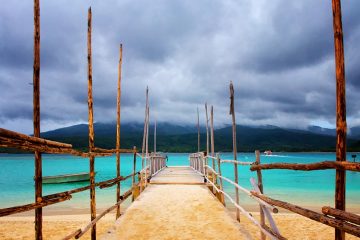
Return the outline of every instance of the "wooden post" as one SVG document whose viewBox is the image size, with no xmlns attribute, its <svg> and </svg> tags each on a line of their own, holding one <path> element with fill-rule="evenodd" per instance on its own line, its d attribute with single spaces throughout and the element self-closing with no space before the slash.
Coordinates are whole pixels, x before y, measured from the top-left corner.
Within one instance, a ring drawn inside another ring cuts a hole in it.
<svg viewBox="0 0 360 240">
<path fill-rule="evenodd" d="M 149 162 L 149 157 L 148 144 L 149 130 L 149 103 L 147 105 L 147 124 L 146 141 L 146 161 L 148 162 L 150 171 L 150 177 L 151 175 L 152 166 L 151 162 L 151 157 Z M 146 172 L 145 187 L 147 184 L 147 177 L 148 179 L 147 173 L 147 169 Z"/>
<path fill-rule="evenodd" d="M 144 170 L 145 172 L 141 173 L 140 186 L 140 191 L 143 191 L 144 186 L 143 185 L 143 178 L 142 180 L 144 173 L 145 175 L 146 170 L 145 168 L 146 166 L 146 160 L 144 158 L 146 143 L 147 125 L 147 119 L 148 115 L 147 114 L 148 96 L 148 86 L 146 89 L 146 97 L 145 112 L 144 129 L 143 134 L 142 151 L 142 170 Z"/>
<path fill-rule="evenodd" d="M 344 57 L 343 34 L 342 26 L 341 5 L 341 0 L 332 0 L 333 18 L 334 39 L 335 51 L 336 79 L 336 131 L 337 135 L 336 152 L 336 161 L 346 161 L 346 133 L 347 129 L 346 118 L 346 106 L 345 83 L 345 62 Z M 346 171 L 342 170 L 336 170 L 336 178 L 335 201 L 335 208 L 341 210 L 345 210 L 345 191 Z M 335 229 L 335 240 L 341 240 L 345 239 L 345 232 L 339 229 Z"/>
<path fill-rule="evenodd" d="M 88 110 L 89 132 L 89 152 L 92 152 L 94 148 L 94 138 L 93 115 L 93 108 L 92 85 L 92 56 L 91 41 L 92 21 L 92 17 L 91 6 L 88 11 L 88 32 L 87 36 L 88 44 L 87 48 L 88 52 Z M 91 217 L 91 221 L 96 218 L 96 212 L 95 189 L 95 171 L 94 167 L 95 157 L 92 155 L 90 155 L 90 186 L 91 184 L 90 193 L 90 199 Z M 91 232 L 91 239 L 94 240 L 96 239 L 96 225 L 93 225 Z"/>
<path fill-rule="evenodd" d="M 204 161 L 205 166 L 206 165 L 208 165 L 208 160 L 207 156 L 209 155 L 209 130 L 208 123 L 209 119 L 208 118 L 207 103 L 205 103 L 205 107 L 206 121 L 206 153 Z M 205 168 L 205 174 L 208 178 L 208 171 L 206 167 Z"/>
<path fill-rule="evenodd" d="M 234 83 L 230 82 L 230 115 L 232 115 L 232 127 L 233 147 L 233 152 L 234 160 L 237 160 L 237 152 L 236 125 L 235 115 L 234 104 L 234 91 L 233 84 Z M 238 184 L 238 170 L 237 165 L 238 164 L 234 163 L 234 167 L 235 183 Z M 235 187 L 236 201 L 237 204 L 239 204 L 239 193 L 238 188 Z M 236 217 L 239 222 L 240 222 L 240 212 L 237 208 L 236 213 Z"/>
<path fill-rule="evenodd" d="M 154 132 L 154 153 L 156 153 L 156 132 L 157 122 L 155 118 Z"/>
<path fill-rule="evenodd" d="M 222 174 L 221 167 L 221 160 L 219 154 L 216 154 L 216 157 L 218 165 L 218 171 L 220 178 L 219 177 L 220 183 L 220 190 L 224 191 L 223 190 L 223 179 L 221 178 Z M 225 199 L 223 193 L 222 195 L 222 202 L 225 207 Z"/>
<path fill-rule="evenodd" d="M 40 137 L 40 0 L 34 0 L 34 51 L 33 74 L 33 119 L 34 137 Z M 41 152 L 35 150 L 35 203 L 40 203 L 42 200 L 42 159 Z M 42 208 L 37 208 L 35 211 L 35 239 L 42 239 Z"/>
<path fill-rule="evenodd" d="M 213 112 L 213 106 L 211 106 L 210 117 L 210 133 L 211 151 L 211 156 L 214 157 L 215 157 L 214 140 L 214 129 Z M 217 176 L 213 173 L 212 173 L 214 185 L 215 184 L 217 183 Z M 215 160 L 216 159 L 212 158 L 212 167 L 215 171 Z M 215 188 L 214 190 L 214 194 L 216 192 Z"/>
<path fill-rule="evenodd" d="M 133 170 L 132 183 L 132 187 L 134 190 L 135 185 L 135 181 L 136 165 L 136 146 L 134 146 L 133 149 L 134 149 L 133 162 Z M 132 200 L 133 202 L 135 198 L 134 197 L 134 193 L 132 196 Z"/>
<path fill-rule="evenodd" d="M 121 114 L 120 110 L 121 102 L 121 83 L 122 63 L 122 44 L 120 44 L 119 56 L 118 71 L 118 77 L 117 98 L 117 114 L 116 135 L 116 151 L 117 149 L 116 156 L 116 176 L 119 177 L 120 175 L 120 151 L 119 153 L 120 145 L 120 120 Z M 120 202 L 120 189 L 121 185 L 119 181 L 117 184 L 116 198 L 116 202 Z M 117 207 L 116 215 L 116 219 L 120 217 L 120 203 Z"/>
<path fill-rule="evenodd" d="M 257 180 L 259 189 L 261 193 L 263 193 L 263 189 L 262 176 L 261 170 L 257 170 Z M 260 222 L 261 226 L 265 227 L 265 221 L 264 212 L 260 204 Z M 260 151 L 258 150 L 255 151 L 256 159 L 256 164 L 260 164 Z M 266 239 L 266 235 L 261 231 L 260 230 L 261 234 L 261 238 L 262 240 Z"/>
<path fill-rule="evenodd" d="M 199 116 L 199 108 L 197 108 L 197 123 L 198 137 L 198 148 L 197 152 L 200 152 L 200 131 Z"/>
</svg>

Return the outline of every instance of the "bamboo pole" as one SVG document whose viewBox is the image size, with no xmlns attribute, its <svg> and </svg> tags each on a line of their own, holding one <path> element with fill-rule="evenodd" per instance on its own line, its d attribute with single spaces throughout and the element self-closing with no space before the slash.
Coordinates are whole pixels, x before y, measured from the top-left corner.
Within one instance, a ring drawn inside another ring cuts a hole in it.
<svg viewBox="0 0 360 240">
<path fill-rule="evenodd" d="M 117 113 L 116 134 L 116 151 L 117 149 L 116 156 L 116 176 L 119 177 L 120 175 L 120 128 L 121 110 L 120 112 L 121 104 L 121 83 L 122 63 L 122 44 L 120 44 L 119 55 L 118 71 L 117 96 Z M 116 202 L 118 202 L 120 198 L 120 188 L 121 186 L 120 181 L 117 185 L 116 196 Z M 120 217 L 120 205 L 117 205 L 116 218 L 116 219 Z"/>
<path fill-rule="evenodd" d="M 233 147 L 233 153 L 234 159 L 236 162 L 237 158 L 237 148 L 236 129 L 235 111 L 234 108 L 234 91 L 233 84 L 234 83 L 230 82 L 230 115 L 232 115 L 232 127 Z M 238 184 L 238 171 L 237 164 L 234 163 L 234 169 L 235 183 Z M 239 193 L 238 188 L 235 188 L 236 199 L 236 203 L 239 204 Z M 240 222 L 240 213 L 238 209 L 237 209 L 236 213 L 236 217 L 239 222 Z"/>
<path fill-rule="evenodd" d="M 257 170 L 257 173 L 258 185 L 260 193 L 263 193 L 263 189 L 262 176 L 261 170 Z M 260 222 L 262 226 L 265 226 L 265 223 L 264 212 L 260 204 Z M 260 151 L 258 150 L 255 151 L 256 159 L 256 164 L 260 164 Z M 265 233 L 261 232 L 261 238 L 262 240 L 266 239 Z"/>
<path fill-rule="evenodd" d="M 197 152 L 200 152 L 200 125 L 199 120 L 200 122 L 199 117 L 199 108 L 197 108 L 197 123 L 198 137 L 198 148 Z"/>
<path fill-rule="evenodd" d="M 34 0 L 34 51 L 33 74 L 33 119 L 34 137 L 40 137 L 40 0 Z M 35 203 L 42 203 L 42 161 L 41 152 L 35 151 L 34 156 L 35 154 Z M 43 238 L 42 233 L 42 207 L 35 209 L 35 239 L 39 240 Z"/>
<path fill-rule="evenodd" d="M 316 221 L 341 230 L 358 237 L 360 237 L 360 226 L 352 225 L 354 224 L 347 223 L 344 221 L 329 217 L 326 216 L 308 209 L 303 208 L 299 206 L 278 200 L 273 199 L 264 195 L 258 193 L 254 191 L 251 191 L 252 194 L 257 197 L 270 204 L 286 209 L 290 211 L 301 215 Z"/>
<path fill-rule="evenodd" d="M 329 207 L 330 206 L 326 206 L 322 207 L 322 212 L 326 215 L 327 215 L 333 216 L 339 219 L 345 220 L 345 221 L 359 225 L 360 225 L 360 216 L 356 214 L 347 212 Z"/>
<path fill-rule="evenodd" d="M 341 0 L 332 0 L 333 18 L 334 41 L 335 49 L 336 80 L 336 131 L 337 135 L 336 152 L 336 161 L 341 162 L 346 160 L 346 133 L 347 129 L 346 118 L 346 104 L 345 81 L 345 62 L 344 57 L 343 34 L 342 26 L 341 5 Z M 343 170 L 337 170 L 336 173 L 335 202 L 335 208 L 341 210 L 345 211 L 346 172 Z M 335 231 L 335 239 L 340 240 L 345 239 L 345 235 L 344 231 L 337 229 Z"/>
<path fill-rule="evenodd" d="M 89 151 L 92 152 L 94 147 L 94 138 L 93 115 L 93 108 L 92 85 L 92 54 L 91 43 L 92 21 L 92 17 L 91 6 L 88 11 L 88 32 L 87 37 L 88 37 L 87 41 L 88 59 L 88 103 L 89 137 Z M 91 220 L 94 220 L 96 217 L 96 211 L 95 188 L 95 171 L 94 167 L 95 157 L 90 155 L 90 186 L 91 184 L 90 193 L 90 200 L 91 216 Z M 94 240 L 96 239 L 96 225 L 93 225 L 91 232 L 91 239 Z"/>
<path fill-rule="evenodd" d="M 296 170 L 307 171 L 318 170 L 333 169 L 346 170 L 360 172 L 360 163 L 356 163 L 344 161 L 323 161 L 325 162 L 320 162 L 307 164 L 287 163 L 276 163 L 266 164 L 252 165 L 250 168 L 251 171 L 259 170 L 280 169 Z"/>
</svg>

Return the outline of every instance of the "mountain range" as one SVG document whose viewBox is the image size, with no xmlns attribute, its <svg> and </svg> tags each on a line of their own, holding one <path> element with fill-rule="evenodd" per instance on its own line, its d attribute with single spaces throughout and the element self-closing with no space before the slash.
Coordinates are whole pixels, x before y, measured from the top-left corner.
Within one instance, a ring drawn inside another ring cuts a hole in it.
<svg viewBox="0 0 360 240">
<path fill-rule="evenodd" d="M 336 133 L 335 129 L 322 128 L 317 126 L 311 126 L 304 130 L 282 128 L 270 125 L 254 127 L 250 126 L 237 125 L 237 143 L 239 151 L 251 152 L 257 149 L 263 151 L 268 149 L 274 151 L 335 151 L 336 137 Z M 184 126 L 168 123 L 157 123 L 157 150 L 165 152 L 192 152 L 197 151 L 197 130 L 196 126 Z M 88 124 L 80 124 L 41 133 L 41 137 L 48 139 L 74 144 L 72 146 L 78 149 L 86 150 L 88 145 Z M 121 148 L 131 148 L 134 146 L 141 150 L 143 131 L 143 124 L 137 123 L 126 123 L 121 125 Z M 94 123 L 95 139 L 95 146 L 105 148 L 115 148 L 116 127 L 116 123 Z M 214 131 L 216 151 L 232 151 L 232 126 L 225 126 Z M 348 151 L 360 151 L 360 127 L 356 127 L 349 130 L 348 145 Z M 206 129 L 201 126 L 201 150 L 206 150 Z M 153 150 L 153 138 L 154 126 L 150 124 L 149 139 L 149 149 Z"/>
</svg>

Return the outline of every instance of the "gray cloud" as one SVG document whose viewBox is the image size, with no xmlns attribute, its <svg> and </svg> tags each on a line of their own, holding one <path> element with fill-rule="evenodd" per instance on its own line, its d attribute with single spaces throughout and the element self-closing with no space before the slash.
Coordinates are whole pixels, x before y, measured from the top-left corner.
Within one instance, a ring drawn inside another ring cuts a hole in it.
<svg viewBox="0 0 360 240">
<path fill-rule="evenodd" d="M 306 0 L 302 1 L 273 0 L 271 4 L 264 0 L 218 1 L 178 1 L 155 0 L 150 3 L 146 1 L 79 1 L 41 1 L 41 105 L 43 130 L 87 121 L 87 86 L 86 53 L 87 8 L 91 5 L 93 14 L 93 59 L 94 109 L 96 121 L 115 121 L 117 71 L 119 44 L 124 43 L 123 79 L 122 84 L 122 121 L 143 121 L 146 85 L 150 86 L 151 117 L 163 121 L 169 121 L 182 124 L 193 124 L 196 119 L 196 106 L 204 113 L 203 105 L 206 101 L 215 108 L 215 123 L 219 126 L 231 122 L 228 113 L 229 95 L 228 85 L 231 79 L 235 84 L 237 118 L 239 123 L 252 125 L 265 124 L 294 127 L 305 127 L 310 124 L 335 125 L 335 76 L 331 2 Z M 32 128 L 32 83 L 33 14 L 32 3 L 19 0 L 13 0 L 0 9 L 0 122 L 2 127 L 29 132 Z M 360 48 L 360 2 L 355 0 L 342 1 L 346 64 L 348 114 L 349 125 L 360 125 L 360 111 L 358 107 L 360 82 L 359 54 Z"/>
</svg>

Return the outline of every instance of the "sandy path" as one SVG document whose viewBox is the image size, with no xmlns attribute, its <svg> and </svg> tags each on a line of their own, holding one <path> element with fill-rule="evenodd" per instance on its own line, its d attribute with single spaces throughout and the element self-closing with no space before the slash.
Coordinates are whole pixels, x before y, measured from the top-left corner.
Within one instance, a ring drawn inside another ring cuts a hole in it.
<svg viewBox="0 0 360 240">
<path fill-rule="evenodd" d="M 159 240 L 166 239 L 225 239 L 229 240 L 236 239 L 247 239 L 246 232 L 230 215 L 228 211 L 223 206 L 210 192 L 206 186 L 194 185 L 151 185 L 142 194 L 127 210 L 123 216 L 118 220 L 111 232 L 104 235 L 102 239 L 155 239 Z"/>
</svg>

